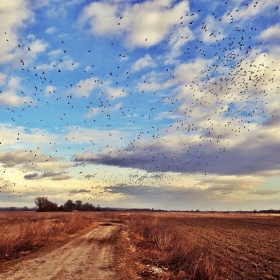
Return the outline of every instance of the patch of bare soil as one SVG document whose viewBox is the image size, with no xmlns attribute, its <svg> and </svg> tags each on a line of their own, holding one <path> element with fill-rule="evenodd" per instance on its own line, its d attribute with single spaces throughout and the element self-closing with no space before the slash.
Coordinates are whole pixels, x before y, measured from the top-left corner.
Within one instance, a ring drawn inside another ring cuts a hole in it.
<svg viewBox="0 0 280 280">
<path fill-rule="evenodd" d="M 21 280 L 25 279 L 32 280 L 43 279 L 48 280 L 65 279 L 69 279 L 73 280 L 78 279 L 96 279 L 100 280 L 105 279 L 116 279 L 116 274 L 114 270 L 114 253 L 113 242 L 115 234 L 121 226 L 117 224 L 110 224 L 102 225 L 103 224 L 83 235 L 76 238 L 68 243 L 45 254 L 40 255 L 36 258 L 28 258 L 17 263 L 7 271 L 0 274 L 0 280 Z"/>
</svg>

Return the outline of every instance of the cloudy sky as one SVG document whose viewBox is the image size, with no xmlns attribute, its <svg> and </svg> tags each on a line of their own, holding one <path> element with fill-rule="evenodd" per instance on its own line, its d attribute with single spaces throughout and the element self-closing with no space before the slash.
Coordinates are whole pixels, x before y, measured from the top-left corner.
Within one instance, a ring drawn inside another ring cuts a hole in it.
<svg viewBox="0 0 280 280">
<path fill-rule="evenodd" d="M 78 0 L 3 0 L 0 4 L 0 206 L 34 206 L 34 197 L 45 196 L 61 205 L 68 199 L 80 200 L 105 207 L 143 207 L 182 210 L 243 210 L 280 208 L 280 31 L 280 0 L 243 1 L 239 0 L 223 1 L 192 0 L 188 1 L 157 0 L 147 1 L 103 0 L 98 1 Z"/>
</svg>

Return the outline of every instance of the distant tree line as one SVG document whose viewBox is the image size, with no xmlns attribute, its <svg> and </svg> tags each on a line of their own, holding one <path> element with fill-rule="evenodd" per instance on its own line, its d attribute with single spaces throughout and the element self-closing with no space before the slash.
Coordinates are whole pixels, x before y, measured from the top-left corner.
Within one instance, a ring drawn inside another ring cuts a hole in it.
<svg viewBox="0 0 280 280">
<path fill-rule="evenodd" d="M 80 200 L 76 200 L 74 203 L 72 200 L 68 200 L 62 205 L 58 206 L 57 203 L 54 203 L 49 200 L 45 197 L 36 197 L 35 202 L 34 200 L 38 212 L 42 212 L 61 211 L 70 212 L 75 210 L 78 211 L 99 211 L 101 207 L 96 207 L 89 203 L 84 203 Z"/>
<path fill-rule="evenodd" d="M 13 207 L 0 207 L 0 211 L 35 211 L 38 209 L 35 207 L 26 207 L 28 206 L 21 207 L 17 207 L 11 206 Z"/>
</svg>

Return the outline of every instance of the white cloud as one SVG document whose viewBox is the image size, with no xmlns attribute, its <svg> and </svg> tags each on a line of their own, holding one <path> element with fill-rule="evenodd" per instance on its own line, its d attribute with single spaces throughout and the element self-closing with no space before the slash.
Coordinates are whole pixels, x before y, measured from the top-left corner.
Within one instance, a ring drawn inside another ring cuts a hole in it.
<svg viewBox="0 0 280 280">
<path fill-rule="evenodd" d="M 68 57 L 66 57 L 62 62 L 58 63 L 57 68 L 61 70 L 61 69 L 70 70 L 75 70 L 78 66 L 79 68 L 79 63 L 74 61 L 73 60 L 72 58 Z"/>
<path fill-rule="evenodd" d="M 225 37 L 224 31 L 224 26 L 222 25 L 217 24 L 217 20 L 212 17 L 208 16 L 205 20 L 204 24 L 205 30 L 204 28 L 200 29 L 201 35 L 201 40 L 204 42 L 215 42 L 220 40 Z"/>
<path fill-rule="evenodd" d="M 74 61 L 72 58 L 67 56 L 68 57 L 63 57 L 62 61 L 57 62 L 56 60 L 51 61 L 49 64 L 41 64 L 36 66 L 36 69 L 39 70 L 51 70 L 58 71 L 58 70 L 62 71 L 63 70 L 72 71 L 79 67 L 79 63 Z M 59 53 L 59 51 L 54 51 L 52 55 L 56 57 Z M 58 54 L 55 54 L 56 53 Z"/>
<path fill-rule="evenodd" d="M 147 54 L 143 57 L 142 57 L 139 59 L 133 64 L 132 63 L 131 70 L 132 72 L 136 72 L 148 67 L 155 67 L 155 63 L 151 56 L 148 54 Z"/>
<path fill-rule="evenodd" d="M 16 76 L 11 76 L 7 83 L 7 89 L 3 90 L 0 94 L 0 105 L 4 105 L 17 107 L 23 105 L 23 104 L 32 100 L 29 96 L 21 96 L 16 93 L 22 88 L 20 84 L 21 79 L 20 78 Z"/>
<path fill-rule="evenodd" d="M 274 43 L 279 45 L 280 41 L 280 24 L 277 24 L 270 27 L 262 32 L 261 33 L 258 37 L 260 40 L 274 42 Z"/>
<path fill-rule="evenodd" d="M 9 1 L 0 1 L 0 18 L 1 16 L 0 28 L 5 34 L 0 37 L 0 42 L 1 46 L 0 53 L 0 63 L 8 63 L 12 66 L 19 66 L 20 59 L 24 58 L 27 66 L 29 61 L 36 58 L 37 54 L 45 50 L 47 46 L 47 44 L 40 40 L 36 40 L 35 36 L 22 36 L 22 31 L 26 28 L 28 24 L 34 22 L 34 13 L 31 6 L 29 1 L 25 0 L 13 0 Z M 27 49 L 28 45 L 32 51 L 28 51 Z M 20 44 L 20 48 L 19 49 L 18 44 Z"/>
<path fill-rule="evenodd" d="M 166 38 L 171 32 L 173 26 L 177 24 L 181 16 L 185 13 L 189 11 L 189 5 L 187 1 L 181 1 L 180 3 L 173 5 L 173 0 L 158 1 L 160 0 L 154 0 L 130 5 L 126 2 L 113 3 L 103 2 L 94 2 L 84 8 L 79 20 L 80 24 L 84 25 L 89 24 L 92 33 L 103 36 L 109 36 L 114 35 L 118 36 L 123 35 L 125 36 L 124 44 L 129 48 L 142 47 L 147 48 L 156 45 Z"/>
<path fill-rule="evenodd" d="M 92 77 L 84 80 L 80 80 L 73 88 L 69 90 L 69 93 L 71 93 L 75 95 L 77 97 L 89 97 L 92 91 L 97 88 L 99 87 L 99 81 L 97 77 Z"/>
<path fill-rule="evenodd" d="M 32 11 L 30 10 L 29 1 L 25 0 L 10 0 L 8 1 L 1 1 L 0 4 L 0 18 L 1 16 L 0 28 L 2 31 L 7 33 L 7 38 L 12 39 L 16 39 L 17 37 L 17 29 L 26 27 L 26 22 L 30 22 L 34 21 L 34 15 Z M 4 39 L 2 36 L 0 37 Z M 3 45 L 1 48 L 2 49 Z"/>
<path fill-rule="evenodd" d="M 46 85 L 45 91 L 47 95 L 50 95 L 55 93 L 56 89 L 54 86 L 52 86 L 48 85 L 47 87 Z"/>
<path fill-rule="evenodd" d="M 30 38 L 32 40 L 30 44 L 29 43 L 30 52 L 29 50 L 30 55 L 35 56 L 38 54 L 36 53 L 44 52 L 48 46 L 48 43 L 44 43 L 43 40 L 37 39 L 32 35 L 31 37 L 31 35 L 27 37 Z"/>
<path fill-rule="evenodd" d="M 20 126 L 15 126 L 9 125 L 2 123 L 0 123 L 1 146 L 3 149 L 3 147 L 8 148 L 14 147 L 15 148 L 26 148 L 33 145 L 34 143 L 38 148 L 38 144 L 44 144 L 52 142 L 57 142 L 59 139 L 59 135 L 51 134 L 46 131 L 38 129 L 31 129 L 29 134 L 28 132 L 27 134 L 26 127 Z"/>
<path fill-rule="evenodd" d="M 3 73 L 0 72 L 0 86 L 4 85 L 6 83 L 6 79 L 7 75 Z"/>
<path fill-rule="evenodd" d="M 63 50 L 61 49 L 56 49 L 58 50 L 53 50 L 48 53 L 48 54 L 50 57 L 54 57 L 61 56 L 63 54 Z"/>
<path fill-rule="evenodd" d="M 250 1 L 250 3 L 248 3 L 248 6 L 245 6 L 243 1 L 235 1 L 237 2 L 235 6 L 233 7 L 231 11 L 228 10 L 224 15 L 222 21 L 225 22 L 231 22 L 231 17 L 232 15 L 234 21 L 246 21 L 260 14 L 266 14 L 270 8 L 272 12 L 275 8 L 280 2 L 279 0 L 269 0 L 267 1 Z M 229 12 L 231 16 L 226 16 Z"/>
<path fill-rule="evenodd" d="M 118 98 L 122 98 L 127 96 L 127 94 L 124 89 L 109 87 L 111 86 L 107 86 L 106 89 L 107 95 L 109 99 L 113 100 Z"/>
<path fill-rule="evenodd" d="M 162 112 L 158 114 L 157 115 L 155 118 L 155 120 L 170 119 L 174 119 L 172 120 L 179 119 L 181 118 L 181 115 L 177 115 L 172 112 Z"/>
<path fill-rule="evenodd" d="M 70 127 L 70 128 L 66 135 L 66 138 L 71 139 L 73 139 L 71 141 L 76 143 L 101 144 L 108 143 L 108 138 L 110 138 L 116 140 L 120 139 L 125 136 L 125 133 L 121 131 L 115 130 L 106 130 L 90 129 L 79 127 L 78 129 Z"/>
<path fill-rule="evenodd" d="M 142 76 L 141 78 L 143 81 L 138 83 L 137 85 L 137 89 L 141 92 L 142 90 L 143 92 L 150 91 L 163 90 L 172 86 L 175 84 L 175 80 L 173 79 L 166 80 L 166 74 L 161 72 L 154 71 L 147 73 L 148 74 Z"/>
<path fill-rule="evenodd" d="M 0 105 L 5 105 L 17 107 L 20 106 L 26 102 L 30 101 L 30 98 L 28 97 L 22 97 L 16 94 L 17 93 L 11 90 L 6 90 L 0 94 Z"/>
<path fill-rule="evenodd" d="M 116 111 L 121 108 L 122 103 L 120 102 L 118 103 L 112 107 L 112 106 L 104 108 L 96 107 L 94 107 L 90 108 L 88 114 L 85 115 L 86 118 L 91 118 L 99 114 L 100 112 L 108 114 Z"/>
<path fill-rule="evenodd" d="M 93 108 L 95 107 L 91 108 L 90 107 L 88 114 L 85 115 L 86 118 L 90 118 L 95 116 L 99 114 L 101 110 L 101 109 L 102 108 L 98 107 Z"/>
<path fill-rule="evenodd" d="M 189 63 L 182 63 L 176 68 L 174 72 L 174 76 L 177 80 L 181 81 L 185 84 L 193 84 L 194 81 L 199 81 L 208 74 L 204 70 L 212 64 L 212 62 L 213 61 L 199 58 Z"/>
<path fill-rule="evenodd" d="M 57 29 L 53 26 L 48 28 L 45 30 L 45 33 L 49 34 L 53 34 Z"/>
<path fill-rule="evenodd" d="M 174 28 L 173 29 L 168 42 L 170 49 L 164 57 L 165 62 L 165 65 L 172 64 L 176 64 L 180 61 L 176 61 L 175 58 L 176 58 L 182 54 L 182 50 L 181 52 L 182 47 L 190 41 L 194 40 L 195 36 L 194 36 L 192 31 L 190 30 L 188 26 L 179 24 L 181 25 L 178 25 Z M 192 16 L 192 20 L 195 20 L 196 16 Z"/>
</svg>

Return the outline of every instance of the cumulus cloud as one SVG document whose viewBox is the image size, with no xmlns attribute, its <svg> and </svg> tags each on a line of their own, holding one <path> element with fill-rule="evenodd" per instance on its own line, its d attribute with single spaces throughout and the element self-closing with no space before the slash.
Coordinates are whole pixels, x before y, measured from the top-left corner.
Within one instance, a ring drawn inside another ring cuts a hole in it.
<svg viewBox="0 0 280 280">
<path fill-rule="evenodd" d="M 64 70 L 68 71 L 72 71 L 79 67 L 79 63 L 75 62 L 71 57 L 67 56 L 62 56 L 63 59 L 58 61 L 54 60 L 53 60 L 49 63 L 40 64 L 36 66 L 36 69 L 39 70 L 43 70 L 60 71 L 64 71 Z M 54 51 L 47 54 L 53 58 L 54 58 L 61 54 L 61 50 L 56 50 Z"/>
<path fill-rule="evenodd" d="M 12 90 L 4 90 L 0 95 L 0 103 L 1 105 L 5 105 L 17 107 L 22 105 L 27 102 L 31 100 L 30 99 L 29 97 L 22 97 L 18 95 Z"/>
<path fill-rule="evenodd" d="M 17 48 L 17 44 L 19 37 L 19 31 L 25 28 L 26 24 L 34 21 L 34 13 L 30 8 L 29 1 L 25 0 L 13 0 L 9 1 L 1 1 L 0 6 L 0 17 L 1 15 L 0 30 L 7 33 L 5 35 L 0 37 L 0 42 L 1 46 L 0 53 L 0 62 L 5 63 L 11 62 L 16 54 Z"/>
<path fill-rule="evenodd" d="M 279 46 L 280 38 L 280 24 L 276 24 L 261 32 L 257 39 L 259 39 L 263 41 L 268 41 L 272 43 L 278 44 Z"/>
<path fill-rule="evenodd" d="M 170 50 L 163 56 L 164 62 L 165 65 L 174 64 L 180 63 L 180 60 L 176 60 L 176 58 L 182 54 L 182 48 L 190 41 L 194 40 L 196 37 L 188 26 L 186 26 L 179 24 L 181 25 L 178 25 L 173 28 L 173 32 L 170 34 L 170 38 L 168 41 L 169 47 L 170 45 Z M 196 19 L 197 16 L 192 16 L 192 21 Z"/>
<path fill-rule="evenodd" d="M 152 58 L 149 54 L 146 54 L 145 56 L 139 59 L 133 64 L 132 63 L 131 70 L 132 72 L 136 72 L 147 67 L 154 67 L 155 65 L 155 63 Z"/>
<path fill-rule="evenodd" d="M 50 56 L 51 58 L 55 58 L 62 55 L 64 53 L 62 49 L 54 49 L 56 50 L 52 50 L 46 54 L 48 54 L 48 56 Z M 51 65 L 52 67 L 54 66 L 52 65 Z"/>
<path fill-rule="evenodd" d="M 264 14 L 268 12 L 270 8 L 272 12 L 275 8 L 279 2 L 279 0 L 275 0 L 277 1 L 254 1 L 248 2 L 248 5 L 244 5 L 244 1 L 238 1 L 230 5 L 231 10 L 228 10 L 224 15 L 222 21 L 227 22 L 231 22 L 231 17 L 232 16 L 233 17 L 234 21 L 239 21 L 244 22 L 249 19 L 251 20 L 253 18 L 260 14 Z M 230 13 L 231 16 L 228 17 L 228 13 Z"/>
<path fill-rule="evenodd" d="M 53 26 L 48 28 L 45 30 L 45 33 L 50 34 L 54 33 L 57 29 Z"/>
<path fill-rule="evenodd" d="M 123 98 L 127 96 L 127 94 L 125 90 L 124 89 L 109 87 L 111 86 L 107 86 L 106 88 L 105 86 L 105 89 L 107 93 L 108 98 L 112 100 L 119 98 Z"/>
<path fill-rule="evenodd" d="M 159 90 L 164 90 L 171 87 L 175 85 L 176 81 L 175 83 L 174 79 L 167 79 L 166 74 L 155 71 L 152 71 L 142 76 L 143 82 L 142 81 L 137 83 L 137 88 L 139 91 L 140 92 L 151 92 Z"/>
<path fill-rule="evenodd" d="M 199 58 L 194 61 L 192 61 L 188 63 L 182 63 L 175 69 L 174 73 L 174 77 L 176 77 L 176 80 L 183 81 L 185 82 L 183 83 L 187 85 L 189 84 L 193 84 L 194 81 L 199 81 L 204 78 L 207 74 L 206 71 L 202 71 L 204 70 L 211 65 L 212 65 L 212 60 L 202 59 L 203 58 Z"/>
<path fill-rule="evenodd" d="M 45 92 L 46 94 L 50 95 L 55 93 L 56 89 L 56 87 L 48 85 L 47 87 L 46 85 Z"/>
<path fill-rule="evenodd" d="M 170 119 L 178 119 L 182 116 L 181 115 L 177 115 L 172 113 L 173 112 L 160 112 L 162 113 L 158 113 L 156 117 L 155 115 L 155 120 Z"/>
<path fill-rule="evenodd" d="M 224 31 L 225 33 L 224 26 L 219 26 L 213 17 L 208 16 L 205 20 L 204 23 L 203 28 L 200 29 L 201 35 L 201 40 L 203 40 L 203 42 L 208 42 L 208 43 L 212 42 L 216 42 L 218 39 L 218 41 L 225 37 Z"/>
<path fill-rule="evenodd" d="M 132 5 L 126 2 L 94 2 L 84 8 L 79 20 L 80 24 L 84 25 L 89 24 L 91 33 L 103 36 L 109 36 L 113 35 L 117 36 L 124 35 L 124 43 L 128 48 L 143 47 L 147 48 L 157 44 L 166 38 L 172 32 L 172 27 L 178 23 L 178 19 L 185 13 L 189 12 L 189 5 L 187 1 L 182 1 L 176 4 L 174 4 L 172 0 L 167 0 L 163 1 L 146 1 L 142 3 L 136 3 Z"/>
<path fill-rule="evenodd" d="M 99 88 L 99 81 L 97 77 L 92 77 L 84 80 L 80 80 L 73 88 L 69 90 L 69 93 L 73 94 L 77 97 L 89 97 L 92 91 L 95 89 Z"/>
<path fill-rule="evenodd" d="M 241 142 L 229 146 L 218 138 L 212 138 L 207 141 L 198 134 L 190 136 L 182 135 L 184 134 L 160 136 L 152 140 L 138 140 L 125 148 L 113 150 L 110 154 L 106 152 L 93 155 L 80 153 L 74 155 L 73 160 L 77 162 L 91 164 L 100 164 L 112 166 L 127 167 L 136 168 L 150 172 L 175 172 L 190 173 L 194 172 L 203 173 L 236 175 L 255 174 L 272 170 L 279 170 L 280 166 L 278 158 L 278 152 L 280 148 L 278 138 L 274 138 L 271 133 L 263 131 L 248 135 Z"/>
<path fill-rule="evenodd" d="M 100 112 L 110 114 L 120 109 L 122 104 L 121 102 L 117 103 L 116 105 L 104 108 L 98 107 L 94 107 L 90 108 L 88 113 L 84 116 L 87 118 L 91 118 L 99 114 Z"/>
<path fill-rule="evenodd" d="M 7 85 L 1 93 L 0 91 L 0 106 L 2 105 L 9 106 L 18 107 L 24 104 L 25 103 L 32 101 L 32 98 L 24 94 L 20 95 L 17 93 L 22 89 L 21 82 L 21 78 L 14 76 L 10 77 L 7 81 L 6 75 L 2 75 L 2 83 L 6 82 L 8 84 Z"/>
<path fill-rule="evenodd" d="M 64 58 L 62 62 L 60 62 L 57 64 L 57 68 L 61 70 L 64 69 L 62 70 L 67 70 L 72 71 L 76 69 L 79 65 L 79 63 L 74 61 L 72 58 L 67 56 L 67 57 Z"/>
<path fill-rule="evenodd" d="M 5 73 L 1 73 L 0 71 L 0 86 L 4 85 L 6 83 L 6 79 L 7 75 Z"/>
</svg>

